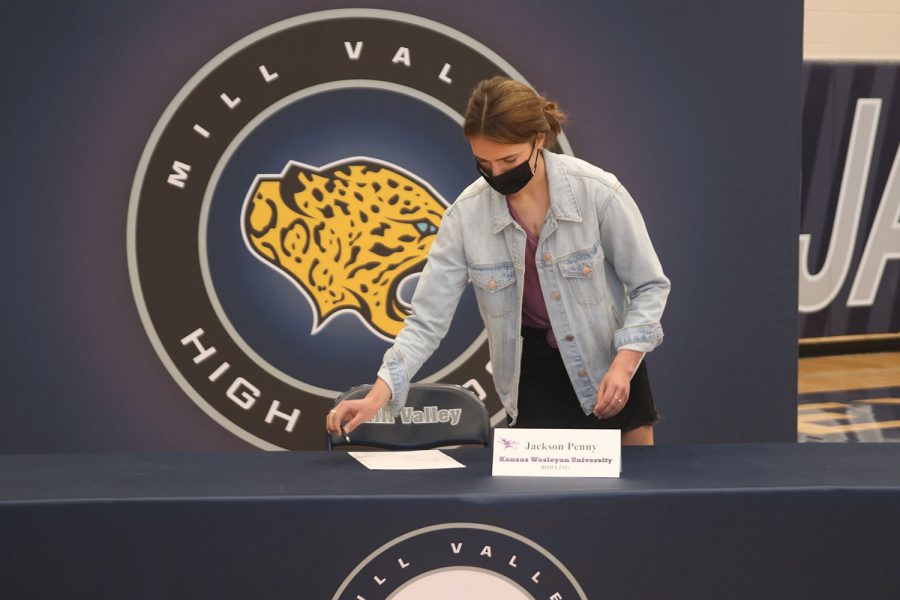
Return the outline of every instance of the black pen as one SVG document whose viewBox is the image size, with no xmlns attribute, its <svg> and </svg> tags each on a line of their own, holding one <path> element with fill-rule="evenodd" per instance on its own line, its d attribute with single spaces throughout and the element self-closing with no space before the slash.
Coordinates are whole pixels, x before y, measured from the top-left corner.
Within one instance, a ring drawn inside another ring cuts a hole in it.
<svg viewBox="0 0 900 600">
<path fill-rule="evenodd" d="M 349 436 L 342 425 L 341 424 L 340 431 L 345 440 L 347 444 L 351 444 Z"/>
</svg>

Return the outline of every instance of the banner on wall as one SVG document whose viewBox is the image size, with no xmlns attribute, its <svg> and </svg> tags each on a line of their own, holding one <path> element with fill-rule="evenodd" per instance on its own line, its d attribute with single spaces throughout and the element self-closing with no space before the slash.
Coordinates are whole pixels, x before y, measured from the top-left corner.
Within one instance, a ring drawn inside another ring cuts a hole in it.
<svg viewBox="0 0 900 600">
<path fill-rule="evenodd" d="M 559 102 L 570 118 L 559 148 L 616 175 L 634 196 L 673 288 L 663 320 L 667 341 L 648 358 L 661 443 L 795 440 L 796 324 L 800 104 L 802 1 L 790 0 L 762 11 L 751 3 L 669 10 L 671 3 L 563 3 L 509 0 L 416 3 L 385 0 L 379 8 L 318 11 L 311 2 L 220 3 L 213 0 L 126 1 L 114 12 L 103 0 L 88 0 L 49 11 L 34 3 L 11 3 L 5 14 L 9 80 L 21 83 L 5 99 L 2 176 L 7 193 L 4 250 L 3 328 L 8 353 L 2 367 L 10 402 L 0 403 L 0 453 L 324 449 L 324 416 L 339 393 L 371 381 L 407 312 L 425 254 L 450 203 L 479 176 L 460 126 L 467 99 L 477 81 L 502 73 L 529 84 Z M 483 323 L 471 288 L 461 296 L 447 336 L 418 374 L 421 380 L 464 385 L 483 399 L 496 425 L 505 419 L 494 389 Z M 813 274 L 821 230 L 809 226 Z M 748 182 L 748 170 L 765 175 L 766 192 Z M 745 364 L 768 376 L 746 381 Z M 698 352 L 709 362 L 707 369 L 694 369 Z M 724 340 L 730 352 L 707 353 Z M 702 410 L 724 398 L 721 411 Z"/>
<path fill-rule="evenodd" d="M 900 64 L 812 63 L 805 64 L 803 94 L 802 211 L 799 264 L 799 336 L 809 338 L 900 332 L 900 135 Z"/>
<path fill-rule="evenodd" d="M 250 443 L 269 450 L 321 447 L 323 418 L 337 396 L 351 386 L 372 381 L 383 354 L 403 325 L 414 285 L 449 200 L 475 177 L 471 154 L 461 130 L 467 96 L 478 80 L 499 74 L 524 80 L 513 67 L 476 40 L 438 23 L 398 12 L 375 10 L 335 10 L 301 16 L 269 26 L 242 39 L 211 60 L 177 94 L 154 129 L 142 157 L 133 186 L 128 223 L 128 258 L 132 287 L 143 324 L 162 362 L 187 395 L 218 423 Z M 453 328 L 420 374 L 423 380 L 457 383 L 473 390 L 500 419 L 503 415 L 490 375 L 487 341 L 471 291 L 461 300 Z M 562 151 L 571 151 L 562 135 Z"/>
</svg>

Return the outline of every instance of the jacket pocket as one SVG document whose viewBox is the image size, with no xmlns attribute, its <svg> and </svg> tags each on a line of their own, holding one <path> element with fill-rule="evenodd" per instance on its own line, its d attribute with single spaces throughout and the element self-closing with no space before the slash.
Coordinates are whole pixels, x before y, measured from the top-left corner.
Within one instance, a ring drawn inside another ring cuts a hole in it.
<svg viewBox="0 0 900 600">
<path fill-rule="evenodd" d="M 515 304 L 515 272 L 512 262 L 492 265 L 469 265 L 469 276 L 474 286 L 477 301 L 483 314 L 493 317 L 502 317 L 513 311 Z"/>
<path fill-rule="evenodd" d="M 560 259 L 558 263 L 560 274 L 571 290 L 574 296 L 580 304 L 593 305 L 603 304 L 605 296 L 604 286 L 603 261 L 604 256 L 601 247 L 598 243 L 591 248 L 568 255 Z"/>
</svg>

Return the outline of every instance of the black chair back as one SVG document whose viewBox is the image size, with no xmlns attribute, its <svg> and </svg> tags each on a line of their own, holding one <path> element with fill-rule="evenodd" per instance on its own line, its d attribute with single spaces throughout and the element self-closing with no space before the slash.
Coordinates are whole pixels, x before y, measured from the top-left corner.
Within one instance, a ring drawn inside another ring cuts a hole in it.
<svg viewBox="0 0 900 600">
<path fill-rule="evenodd" d="M 444 446 L 475 444 L 487 447 L 490 442 L 490 419 L 486 408 L 472 391 L 457 385 L 434 383 L 411 384 L 406 404 L 397 417 L 393 418 L 386 408 L 381 409 L 372 420 L 357 427 L 350 435 L 350 445 L 372 447 L 393 450 L 429 449 Z M 356 386 L 341 395 L 336 401 L 360 399 L 366 396 L 372 385 Z M 348 445 L 343 437 L 326 434 L 328 449 Z"/>
</svg>

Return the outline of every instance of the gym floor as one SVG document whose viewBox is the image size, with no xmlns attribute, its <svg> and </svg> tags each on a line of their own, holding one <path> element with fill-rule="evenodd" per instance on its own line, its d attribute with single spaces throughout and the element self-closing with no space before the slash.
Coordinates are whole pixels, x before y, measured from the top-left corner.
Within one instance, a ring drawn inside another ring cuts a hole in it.
<svg viewBox="0 0 900 600">
<path fill-rule="evenodd" d="M 900 352 L 873 353 L 800 358 L 798 373 L 798 442 L 900 442 Z"/>
</svg>

